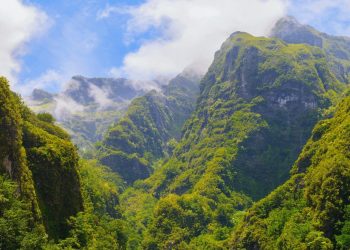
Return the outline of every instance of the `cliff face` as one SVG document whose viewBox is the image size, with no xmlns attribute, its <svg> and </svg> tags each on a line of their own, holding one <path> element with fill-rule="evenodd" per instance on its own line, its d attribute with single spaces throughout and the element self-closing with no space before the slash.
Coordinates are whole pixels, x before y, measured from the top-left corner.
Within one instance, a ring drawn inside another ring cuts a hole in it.
<svg viewBox="0 0 350 250">
<path fill-rule="evenodd" d="M 81 193 L 79 176 L 77 172 L 78 164 L 78 156 L 76 149 L 66 136 L 62 138 L 59 133 L 53 133 L 40 126 L 41 122 L 37 123 L 33 123 L 26 121 L 23 128 L 23 144 L 26 150 L 29 169 L 31 170 L 38 198 L 39 204 L 49 236 L 60 238 L 66 237 L 69 229 L 66 221 L 72 216 L 83 210 L 83 202 Z"/>
<path fill-rule="evenodd" d="M 1 143 L 0 150 L 0 154 L 1 170 L 2 174 L 17 182 L 19 187 L 19 193 L 24 200 L 32 202 L 32 209 L 34 220 L 39 224 L 43 223 L 49 236 L 54 239 L 61 238 L 67 235 L 68 231 L 67 219 L 83 209 L 83 203 L 80 188 L 80 183 L 77 171 L 78 157 L 75 148 L 71 142 L 68 135 L 62 130 L 46 119 L 41 120 L 25 106 L 17 96 L 11 92 L 6 79 L 1 78 L 0 83 L 0 104 L 1 122 L 0 139 Z"/>
<path fill-rule="evenodd" d="M 32 206 L 32 214 L 31 216 L 35 224 L 41 224 L 41 213 L 39 209 L 31 171 L 28 167 L 26 155 L 23 145 L 22 130 L 23 120 L 20 111 L 20 106 L 18 98 L 10 91 L 8 81 L 4 78 L 0 78 L 0 143 L 0 171 L 1 175 L 5 176 L 17 182 L 20 195 L 24 201 Z"/>
<path fill-rule="evenodd" d="M 227 40 L 216 54 L 214 62 L 201 83 L 201 93 L 192 119 L 186 124 L 183 137 L 170 162 L 174 161 L 181 169 L 179 174 L 170 178 L 160 179 L 168 184 L 154 187 L 159 192 L 170 192 L 183 193 L 188 191 L 200 180 L 207 170 L 209 162 L 215 155 L 215 151 L 224 148 L 227 153 L 226 157 L 229 165 L 224 170 L 233 180 L 225 179 L 225 183 L 236 190 L 241 191 L 255 199 L 263 197 L 275 187 L 287 179 L 290 167 L 299 154 L 313 127 L 322 114 L 322 110 L 330 106 L 334 98 L 343 88 L 328 68 L 325 54 L 320 49 L 304 45 L 287 45 L 279 40 L 264 38 L 257 38 L 244 33 L 236 33 Z M 169 163 L 161 171 L 165 171 L 173 163 Z"/>
</svg>

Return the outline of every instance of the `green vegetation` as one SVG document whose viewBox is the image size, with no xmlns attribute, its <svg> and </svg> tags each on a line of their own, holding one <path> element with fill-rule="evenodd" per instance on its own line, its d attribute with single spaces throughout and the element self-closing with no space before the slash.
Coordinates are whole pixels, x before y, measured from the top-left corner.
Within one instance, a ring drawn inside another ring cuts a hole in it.
<svg viewBox="0 0 350 250">
<path fill-rule="evenodd" d="M 350 249 L 350 92 L 346 84 L 347 70 L 338 75 L 339 60 L 349 61 L 345 52 L 349 40 L 329 37 L 305 27 L 296 32 L 292 22 L 292 37 L 284 37 L 285 42 L 276 38 L 255 37 L 243 32 L 233 33 L 217 52 L 213 63 L 199 85 L 196 79 L 187 74 L 180 74 L 158 92 L 152 91 L 132 101 L 123 118 L 111 125 L 103 140 L 96 145 L 96 152 L 87 152 L 84 156 L 89 159 L 81 160 L 67 132 L 55 125 L 55 119 L 48 113 L 35 114 L 24 105 L 19 97 L 11 92 L 6 79 L 0 78 L 0 249 L 153 249 L 318 249 Z M 80 86 L 85 95 L 74 94 L 88 104 L 91 98 L 85 86 Z M 83 134 L 90 131 L 83 122 L 73 126 Z M 52 98 L 45 92 L 37 91 L 37 98 Z M 293 45 L 290 39 L 301 39 Z M 98 119 L 104 120 L 105 112 Z"/>
<path fill-rule="evenodd" d="M 35 226 L 36 222 L 33 217 L 31 204 L 20 197 L 17 192 L 18 186 L 16 183 L 3 176 L 0 176 L 0 249 L 7 249 L 11 250 L 22 249 L 37 249 L 44 244 L 47 238 L 43 227 Z"/>
<path fill-rule="evenodd" d="M 295 44 L 308 44 L 312 46 L 316 46 L 323 49 L 327 57 L 329 64 L 330 69 L 338 79 L 340 81 L 346 83 L 350 83 L 350 40 L 348 37 L 338 36 L 331 36 L 327 34 L 321 32 L 317 30 L 310 26 L 300 24 L 297 20 L 292 17 L 287 17 L 279 20 L 276 24 L 272 31 L 271 36 L 279 38 L 288 43 Z"/>
<path fill-rule="evenodd" d="M 98 146 L 100 162 L 110 167 L 116 172 L 120 174 L 126 182 L 130 184 L 136 180 L 148 177 L 152 171 L 152 165 L 158 160 L 163 157 L 167 157 L 173 148 L 174 143 L 174 139 L 179 139 L 181 135 L 181 129 L 185 121 L 190 115 L 193 110 L 198 91 L 198 86 L 196 82 L 180 75 L 175 78 L 163 89 L 163 93 L 159 93 L 155 91 L 151 91 L 145 95 L 132 101 L 124 117 L 118 121 L 118 123 L 110 128 L 104 140 Z"/>
<path fill-rule="evenodd" d="M 81 177 L 82 187 L 82 191 L 84 199 L 84 211 L 79 213 L 75 216 L 70 218 L 69 223 L 71 227 L 68 237 L 55 244 L 51 243 L 44 248 L 51 249 L 125 249 L 126 245 L 126 226 L 124 222 L 121 218 L 121 210 L 119 204 L 119 194 L 123 185 L 120 177 L 113 173 L 107 168 L 96 163 L 96 161 L 81 161 L 79 167 L 79 173 Z"/>
<path fill-rule="evenodd" d="M 312 135 L 291 171 L 292 176 L 287 182 L 257 203 L 249 210 L 235 232 L 231 244 L 234 249 L 244 248 L 253 249 L 349 249 L 349 212 L 350 158 L 349 150 L 350 134 L 350 98 L 348 97 L 339 105 L 333 118 L 322 121 L 314 128 Z"/>
<path fill-rule="evenodd" d="M 288 45 L 277 39 L 257 38 L 245 33 L 234 33 L 216 54 L 214 61 L 208 72 L 201 82 L 201 93 L 197 102 L 197 107 L 192 116 L 185 124 L 182 137 L 173 150 L 172 156 L 160 163 L 148 179 L 135 182 L 134 186 L 126 191 L 121 202 L 122 207 L 137 199 L 139 208 L 132 208 L 133 213 L 124 213 L 127 223 L 135 225 L 131 235 L 133 249 L 201 249 L 204 245 L 209 249 L 220 249 L 226 246 L 233 228 L 242 216 L 242 211 L 251 205 L 252 201 L 263 197 L 287 179 L 290 168 L 300 152 L 317 121 L 331 112 L 331 105 L 337 103 L 345 87 L 338 81 L 329 69 L 325 55 L 320 49 L 305 45 Z M 134 143 L 135 149 L 139 149 L 138 143 Z M 119 145 L 129 145 L 125 143 L 115 143 Z M 142 223 L 131 223 L 137 220 Z"/>
<path fill-rule="evenodd" d="M 2 77 L 0 80 L 0 171 L 1 180 L 0 199 L 1 230 L 0 228 L 0 247 L 8 249 L 18 249 L 21 245 L 24 249 L 36 246 L 41 238 L 46 238 L 35 190 L 31 172 L 28 167 L 27 163 L 25 150 L 22 145 L 22 137 L 21 128 L 23 121 L 20 112 L 20 104 L 17 97 L 9 89 L 9 85 L 6 79 Z"/>
<path fill-rule="evenodd" d="M 34 114 L 21 102 L 20 98 L 10 91 L 6 78 L 0 78 L 0 139 L 1 143 L 0 150 L 0 249 L 99 249 L 103 248 L 114 249 L 124 249 L 126 244 L 125 226 L 121 218 L 121 211 L 118 198 L 123 184 L 119 176 L 93 161 L 80 161 L 75 147 L 70 141 L 69 135 L 63 130 L 55 125 L 53 117 L 49 113 Z"/>
</svg>

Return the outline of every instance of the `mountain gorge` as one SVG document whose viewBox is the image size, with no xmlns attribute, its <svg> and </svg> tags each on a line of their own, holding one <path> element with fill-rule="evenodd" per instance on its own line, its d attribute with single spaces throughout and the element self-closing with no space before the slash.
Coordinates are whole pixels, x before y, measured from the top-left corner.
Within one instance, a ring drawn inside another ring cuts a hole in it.
<svg viewBox="0 0 350 250">
<path fill-rule="evenodd" d="M 206 74 L 202 77 L 185 71 L 157 89 L 148 91 L 135 88 L 127 79 L 88 78 L 75 76 L 63 93 L 54 95 L 39 89 L 33 91 L 28 105 L 38 114 L 33 113 L 11 90 L 5 77 L 0 80 L 0 237 L 0 249 L 238 249 L 350 249 L 350 154 L 350 99 L 349 95 L 350 53 L 350 38 L 327 35 L 288 16 L 277 22 L 269 37 L 256 37 L 244 32 L 235 32 L 222 44 Z M 55 124 L 62 124 L 66 131 Z"/>
</svg>

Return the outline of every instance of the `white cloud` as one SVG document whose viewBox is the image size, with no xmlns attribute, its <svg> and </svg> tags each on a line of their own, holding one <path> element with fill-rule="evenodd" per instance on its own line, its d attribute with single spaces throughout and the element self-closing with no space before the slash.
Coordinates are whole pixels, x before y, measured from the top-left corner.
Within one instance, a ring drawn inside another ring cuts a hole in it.
<svg viewBox="0 0 350 250">
<path fill-rule="evenodd" d="M 173 76 L 190 65 L 204 72 L 212 61 L 214 53 L 231 33 L 239 30 L 248 32 L 258 36 L 267 34 L 271 27 L 277 19 L 285 15 L 286 7 L 286 2 L 281 0 L 167 0 L 148 0 L 144 3 L 135 7 L 121 8 L 109 5 L 104 11 L 99 12 L 98 18 L 106 18 L 114 12 L 124 12 L 131 16 L 127 25 L 127 38 L 136 39 L 144 39 L 142 35 L 155 29 L 160 36 L 141 42 L 141 46 L 137 50 L 126 55 L 122 67 L 111 69 L 112 74 L 134 79 L 151 79 L 158 76 Z"/>
<path fill-rule="evenodd" d="M 113 103 L 113 101 L 112 100 L 108 98 L 108 91 L 106 91 L 93 84 L 90 84 L 89 87 L 89 93 L 91 97 L 95 100 L 95 102 L 99 104 L 100 108 L 104 108 L 112 105 Z"/>
<path fill-rule="evenodd" d="M 15 86 L 15 89 L 25 96 L 26 96 L 30 95 L 32 90 L 37 88 L 38 89 L 54 89 L 54 90 L 58 88 L 65 82 L 65 78 L 58 72 L 54 70 L 50 69 L 37 78 L 31 80 L 19 86 Z"/>
<path fill-rule="evenodd" d="M 20 0 L 1 0 L 0 9 L 0 35 L 1 39 L 0 44 L 0 74 L 8 77 L 11 81 L 15 81 L 16 75 L 21 70 L 20 57 L 25 53 L 25 49 L 24 45 L 36 35 L 37 35 L 44 29 L 46 29 L 49 22 L 46 14 L 37 8 L 24 3 Z"/>
<path fill-rule="evenodd" d="M 82 112 L 86 109 L 85 108 L 84 106 L 78 103 L 71 98 L 65 95 L 62 94 L 56 97 L 55 98 L 55 105 L 53 113 L 55 117 L 59 120 L 63 120 L 67 118 L 71 117 L 72 114 L 76 114 L 77 113 Z"/>
</svg>

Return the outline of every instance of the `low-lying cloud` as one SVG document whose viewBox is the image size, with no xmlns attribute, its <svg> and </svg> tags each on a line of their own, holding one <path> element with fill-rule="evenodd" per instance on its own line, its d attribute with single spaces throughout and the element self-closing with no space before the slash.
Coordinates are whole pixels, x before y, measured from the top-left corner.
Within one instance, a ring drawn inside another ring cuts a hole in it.
<svg viewBox="0 0 350 250">
<path fill-rule="evenodd" d="M 99 12 L 98 19 L 106 18 L 114 13 L 131 15 L 127 25 L 126 41 L 132 41 L 136 39 L 144 39 L 143 35 L 156 31 L 157 35 L 150 39 L 145 39 L 137 50 L 126 55 L 122 67 L 111 69 L 112 75 L 136 79 L 152 79 L 158 76 L 167 76 L 171 77 L 179 73 L 186 67 L 190 67 L 204 73 L 212 61 L 215 52 L 226 38 L 234 31 L 245 31 L 258 36 L 266 35 L 277 20 L 286 14 L 286 0 L 218 0 L 214 1 L 210 0 L 148 0 L 144 3 L 135 7 L 121 7 L 109 6 L 104 10 Z"/>
</svg>

